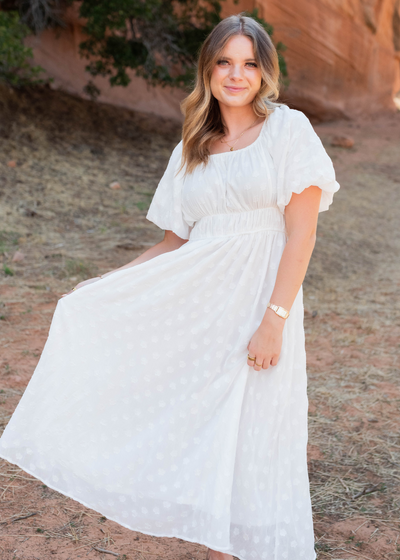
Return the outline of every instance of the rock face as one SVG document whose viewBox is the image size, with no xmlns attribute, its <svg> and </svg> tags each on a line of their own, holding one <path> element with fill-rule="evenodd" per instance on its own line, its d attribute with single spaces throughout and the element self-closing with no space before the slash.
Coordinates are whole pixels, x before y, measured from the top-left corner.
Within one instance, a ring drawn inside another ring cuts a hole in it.
<svg viewBox="0 0 400 560">
<path fill-rule="evenodd" d="M 400 0 L 241 0 L 235 5 L 232 0 L 223 3 L 223 17 L 258 7 L 260 15 L 274 27 L 274 40 L 283 42 L 287 47 L 285 54 L 288 68 L 290 83 L 286 91 L 282 91 L 282 101 L 318 120 L 331 120 L 337 118 L 351 118 L 384 111 L 396 111 L 396 106 L 393 99 L 398 92 L 400 104 Z M 67 15 L 67 29 L 59 31 L 46 31 L 38 37 L 28 39 L 34 51 L 35 62 L 43 66 L 54 79 L 54 87 L 60 87 L 72 93 L 83 95 L 82 89 L 89 79 L 84 69 L 87 62 L 79 57 L 79 44 L 84 38 L 76 10 L 70 9 Z M 165 88 L 147 86 L 143 79 L 132 75 L 132 81 L 128 88 L 111 88 L 106 79 L 96 78 L 95 82 L 102 91 L 99 101 L 118 105 L 141 111 L 154 113 L 164 117 L 182 120 L 179 104 L 186 94 L 182 91 Z"/>
<path fill-rule="evenodd" d="M 38 36 L 30 36 L 25 43 L 33 49 L 35 63 L 43 67 L 54 80 L 52 87 L 57 89 L 61 87 L 64 91 L 84 97 L 83 89 L 91 76 L 84 70 L 89 61 L 79 56 L 79 44 L 87 38 L 82 31 L 83 22 L 78 18 L 78 10 L 75 6 L 67 11 L 63 17 L 66 24 L 66 29 L 46 30 Z M 143 79 L 128 71 L 132 80 L 128 87 L 111 87 L 107 78 L 97 77 L 92 80 L 102 90 L 98 101 L 128 108 L 134 110 L 157 114 L 162 117 L 182 120 L 180 109 L 180 102 L 186 94 L 178 89 L 155 87 L 148 85 Z"/>
<path fill-rule="evenodd" d="M 400 0 L 256 0 L 255 5 L 263 18 L 274 26 L 274 40 L 283 42 L 287 47 L 285 54 L 291 84 L 282 97 L 290 106 L 298 108 L 317 119 L 330 120 L 339 117 L 349 118 L 388 110 L 396 111 L 394 96 L 400 92 Z"/>
</svg>

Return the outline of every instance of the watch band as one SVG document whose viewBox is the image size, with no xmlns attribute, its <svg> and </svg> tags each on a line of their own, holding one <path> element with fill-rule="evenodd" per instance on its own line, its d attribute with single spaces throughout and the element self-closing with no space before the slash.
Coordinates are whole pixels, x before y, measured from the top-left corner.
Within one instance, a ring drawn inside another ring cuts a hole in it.
<svg viewBox="0 0 400 560">
<path fill-rule="evenodd" d="M 270 302 L 267 304 L 267 308 L 271 308 L 277 315 L 284 319 L 287 319 L 289 316 L 289 311 L 288 311 L 284 308 L 280 306 L 275 305 Z"/>
</svg>

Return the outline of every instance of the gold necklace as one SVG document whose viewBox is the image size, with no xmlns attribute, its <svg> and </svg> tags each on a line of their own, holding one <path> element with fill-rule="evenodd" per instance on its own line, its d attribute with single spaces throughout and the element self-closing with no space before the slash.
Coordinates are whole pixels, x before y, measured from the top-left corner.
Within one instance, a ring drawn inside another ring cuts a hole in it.
<svg viewBox="0 0 400 560">
<path fill-rule="evenodd" d="M 255 120 L 248 128 L 244 130 L 236 140 L 232 147 L 227 141 L 220 139 L 221 143 L 225 143 L 230 147 L 230 151 L 233 151 L 234 147 L 239 139 L 241 138 L 241 136 L 255 124 L 259 117 L 258 116 Z"/>
</svg>

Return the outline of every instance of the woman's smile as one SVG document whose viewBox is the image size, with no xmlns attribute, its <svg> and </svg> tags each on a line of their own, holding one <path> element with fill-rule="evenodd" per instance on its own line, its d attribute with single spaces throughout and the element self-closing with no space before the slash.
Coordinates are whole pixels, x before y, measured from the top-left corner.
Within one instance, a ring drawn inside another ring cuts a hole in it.
<svg viewBox="0 0 400 560">
<path fill-rule="evenodd" d="M 224 86 L 227 90 L 233 93 L 240 92 L 244 90 L 246 88 L 231 86 Z"/>
</svg>

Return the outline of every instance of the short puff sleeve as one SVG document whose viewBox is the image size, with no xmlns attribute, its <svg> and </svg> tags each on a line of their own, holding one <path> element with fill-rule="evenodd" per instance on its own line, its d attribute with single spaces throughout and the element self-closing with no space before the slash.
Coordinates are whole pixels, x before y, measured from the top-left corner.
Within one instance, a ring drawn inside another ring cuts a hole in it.
<svg viewBox="0 0 400 560">
<path fill-rule="evenodd" d="M 306 115 L 300 111 L 284 106 L 283 130 L 280 136 L 284 143 L 280 148 L 281 155 L 278 172 L 278 191 L 277 204 L 281 212 L 284 213 L 285 207 L 290 202 L 292 193 L 300 194 L 305 189 L 312 185 L 318 186 L 322 191 L 319 212 L 328 210 L 333 200 L 333 194 L 339 190 L 340 186 L 336 179 L 332 161 Z"/>
<path fill-rule="evenodd" d="M 183 169 L 178 175 L 177 172 L 181 164 L 182 148 L 182 140 L 175 148 L 172 153 L 167 167 L 158 185 L 147 213 L 146 218 L 164 230 L 171 230 L 178 236 L 183 239 L 189 239 L 190 226 L 185 220 L 182 211 L 181 197 L 183 182 Z"/>
</svg>

